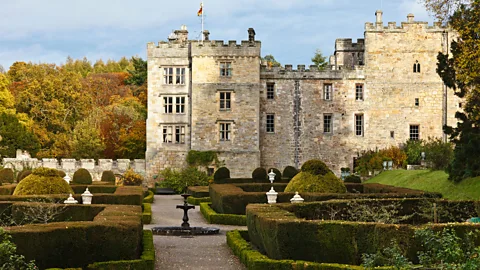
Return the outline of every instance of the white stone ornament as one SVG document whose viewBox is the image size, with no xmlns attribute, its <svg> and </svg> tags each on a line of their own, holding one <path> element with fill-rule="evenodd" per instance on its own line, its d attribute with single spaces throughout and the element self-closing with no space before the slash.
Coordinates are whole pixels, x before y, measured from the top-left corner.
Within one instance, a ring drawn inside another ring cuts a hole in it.
<svg viewBox="0 0 480 270">
<path fill-rule="evenodd" d="M 71 180 L 71 179 L 68 175 L 67 173 L 65 177 L 62 178 L 68 183 L 69 185 Z"/>
<path fill-rule="evenodd" d="M 91 204 L 93 195 L 92 195 L 88 189 L 88 187 L 87 187 L 85 192 L 81 195 L 82 197 L 82 203 L 85 204 Z"/>
<path fill-rule="evenodd" d="M 276 203 L 278 193 L 273 189 L 273 186 L 270 191 L 266 193 L 267 196 L 267 200 L 269 204 L 273 204 Z"/>
<path fill-rule="evenodd" d="M 290 203 L 300 203 L 304 202 L 304 199 L 300 196 L 298 192 L 295 192 L 295 194 L 293 198 L 289 200 L 292 202 Z"/>
<path fill-rule="evenodd" d="M 70 194 L 67 200 L 64 201 L 65 204 L 76 204 L 79 202 L 73 198 L 72 194 Z"/>
</svg>

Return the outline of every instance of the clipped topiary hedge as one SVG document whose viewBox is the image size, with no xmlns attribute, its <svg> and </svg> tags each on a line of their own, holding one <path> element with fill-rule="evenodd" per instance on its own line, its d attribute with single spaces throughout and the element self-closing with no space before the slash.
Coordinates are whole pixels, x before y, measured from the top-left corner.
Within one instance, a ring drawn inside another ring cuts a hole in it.
<svg viewBox="0 0 480 270">
<path fill-rule="evenodd" d="M 187 189 L 187 193 L 192 195 L 191 197 L 201 198 L 210 196 L 209 195 L 209 187 L 207 186 L 189 186 Z"/>
<path fill-rule="evenodd" d="M 267 182 L 268 180 L 267 171 L 263 168 L 260 167 L 255 169 L 254 170 L 252 173 L 252 177 L 253 181 L 258 182 Z"/>
<path fill-rule="evenodd" d="M 344 182 L 349 183 L 360 183 L 362 182 L 360 177 L 356 175 L 350 175 L 346 177 L 345 176 Z"/>
<path fill-rule="evenodd" d="M 297 174 L 298 174 L 298 170 L 295 167 L 291 166 L 287 166 L 286 168 L 285 166 L 283 173 L 283 177 L 291 179 L 292 178 Z"/>
<path fill-rule="evenodd" d="M 214 181 L 215 183 L 220 182 L 223 180 L 230 178 L 230 171 L 229 169 L 225 167 L 220 167 L 222 168 L 217 169 L 214 174 Z"/>
<path fill-rule="evenodd" d="M 147 191 L 147 196 L 144 197 L 143 202 L 146 203 L 153 203 L 154 199 L 154 193 L 150 190 Z"/>
<path fill-rule="evenodd" d="M 18 183 L 26 177 L 32 173 L 32 170 L 23 170 L 19 173 L 18 173 L 17 177 L 16 181 L 17 179 L 17 183 Z"/>
<path fill-rule="evenodd" d="M 0 184 L 5 183 L 13 183 L 15 179 L 14 175 L 14 171 L 10 168 L 3 168 L 1 169 L 0 170 Z"/>
<path fill-rule="evenodd" d="M 75 184 L 84 184 L 88 185 L 92 184 L 92 177 L 89 171 L 83 168 L 81 168 L 74 172 L 72 183 Z"/>
<path fill-rule="evenodd" d="M 325 175 L 328 173 L 332 173 L 332 172 L 324 162 L 320 160 L 316 159 L 306 161 L 302 166 L 301 169 L 302 172 L 308 172 L 315 175 Z"/>
<path fill-rule="evenodd" d="M 285 192 L 307 192 L 330 193 L 346 193 L 346 188 L 342 180 L 336 177 L 331 171 L 324 175 L 320 174 L 313 174 L 307 171 L 302 171 L 293 178 L 289 183 L 285 189 Z"/>
<path fill-rule="evenodd" d="M 108 170 L 102 172 L 101 181 L 104 182 L 110 182 L 114 184 L 115 184 L 116 178 L 113 172 L 114 171 Z"/>
<path fill-rule="evenodd" d="M 151 203 L 143 203 L 142 206 L 143 211 L 142 214 L 142 218 L 143 224 L 150 224 L 152 220 L 152 212 Z"/>
<path fill-rule="evenodd" d="M 187 203 L 194 205 L 200 205 L 200 203 L 205 203 L 203 202 L 211 203 L 211 201 L 210 197 L 203 197 L 199 198 L 193 197 L 188 197 L 187 199 Z"/>
<path fill-rule="evenodd" d="M 59 172 L 55 169 L 43 168 L 44 167 L 36 169 L 28 176 L 18 183 L 13 194 L 14 195 L 30 195 L 53 194 L 65 194 L 74 193 L 72 189 L 69 185 L 63 178 L 59 176 Z"/>
<path fill-rule="evenodd" d="M 234 225 L 241 226 L 245 226 L 246 224 L 246 217 L 245 215 L 223 214 L 219 214 L 214 211 L 210 206 L 208 202 L 204 202 L 200 203 L 200 210 L 202 214 L 207 221 L 208 223 L 213 224 Z"/>
</svg>

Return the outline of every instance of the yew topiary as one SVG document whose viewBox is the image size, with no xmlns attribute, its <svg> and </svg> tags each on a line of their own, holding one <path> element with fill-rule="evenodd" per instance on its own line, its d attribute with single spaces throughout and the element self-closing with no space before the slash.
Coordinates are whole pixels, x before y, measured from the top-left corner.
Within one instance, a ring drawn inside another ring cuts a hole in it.
<svg viewBox="0 0 480 270">
<path fill-rule="evenodd" d="M 320 160 L 316 159 L 306 161 L 302 166 L 301 169 L 302 172 L 308 172 L 315 175 L 325 175 L 332 172 L 324 162 Z"/>
<path fill-rule="evenodd" d="M 84 184 L 88 185 L 92 184 L 92 177 L 88 170 L 84 169 L 85 168 L 80 168 L 75 172 L 73 176 L 72 183 L 77 184 Z"/>
<path fill-rule="evenodd" d="M 359 176 L 355 175 L 350 175 L 346 177 L 345 176 L 344 182 L 349 183 L 361 183 L 361 178 Z"/>
<path fill-rule="evenodd" d="M 230 178 L 230 173 L 229 169 L 225 167 L 222 167 L 218 169 L 217 170 L 214 174 L 214 182 L 218 182 L 219 181 Z"/>
<path fill-rule="evenodd" d="M 285 189 L 285 192 L 306 192 L 329 193 L 346 193 L 346 188 L 342 180 L 337 177 L 331 172 L 324 175 L 317 174 L 317 175 L 307 172 L 303 172 L 298 173 L 295 177 L 291 179 L 289 183 Z"/>
<path fill-rule="evenodd" d="M 102 172 L 101 181 L 104 182 L 110 182 L 115 183 L 116 179 L 115 175 L 114 175 L 113 171 L 109 170 L 105 171 Z"/>
<path fill-rule="evenodd" d="M 291 179 L 292 178 L 296 175 L 298 174 L 298 170 L 294 167 L 292 166 L 289 166 L 285 167 L 285 168 L 283 172 L 283 177 Z"/>
<path fill-rule="evenodd" d="M 17 185 L 14 191 L 13 195 L 32 195 L 55 194 L 65 194 L 74 193 L 72 189 L 66 181 L 61 177 L 57 169 L 44 168 L 42 167 L 33 170 L 31 174 L 26 177 L 19 183 Z"/>
<path fill-rule="evenodd" d="M 24 170 L 20 172 L 17 176 L 17 183 L 18 183 L 26 177 L 32 173 L 32 171 L 27 169 L 28 170 Z"/>
<path fill-rule="evenodd" d="M 2 168 L 4 169 L 0 169 L 0 183 L 13 183 L 15 178 L 14 175 L 14 171 L 10 168 Z"/>
<path fill-rule="evenodd" d="M 268 179 L 267 175 L 267 171 L 263 168 L 259 167 L 260 168 L 256 168 L 252 173 L 252 179 L 256 180 L 257 181 L 267 181 Z"/>
</svg>

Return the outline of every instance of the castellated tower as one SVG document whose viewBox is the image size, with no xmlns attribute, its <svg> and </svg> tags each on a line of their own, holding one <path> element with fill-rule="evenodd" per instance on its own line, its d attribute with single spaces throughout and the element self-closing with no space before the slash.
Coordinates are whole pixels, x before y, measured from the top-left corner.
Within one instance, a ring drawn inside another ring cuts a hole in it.
<svg viewBox="0 0 480 270">
<path fill-rule="evenodd" d="M 219 157 L 231 171 L 231 177 L 249 176 L 251 172 L 260 165 L 259 133 L 260 48 L 262 43 L 254 40 L 254 29 L 249 29 L 249 40 L 239 44 L 235 41 L 224 42 L 208 39 L 209 31 L 204 31 L 205 41 L 188 40 L 188 32 L 185 26 L 170 35 L 168 42 L 159 42 L 158 47 L 151 43 L 147 44 L 148 56 L 148 76 L 149 80 L 148 91 L 147 148 L 147 173 L 152 176 L 162 169 L 170 167 L 179 168 L 185 165 L 185 157 L 189 150 L 216 151 Z"/>
</svg>

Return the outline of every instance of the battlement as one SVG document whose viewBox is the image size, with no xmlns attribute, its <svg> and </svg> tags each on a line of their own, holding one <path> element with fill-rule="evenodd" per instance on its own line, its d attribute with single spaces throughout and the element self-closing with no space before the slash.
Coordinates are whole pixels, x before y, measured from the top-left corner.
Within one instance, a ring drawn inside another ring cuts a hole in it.
<svg viewBox="0 0 480 270">
<path fill-rule="evenodd" d="M 283 78 L 298 79 L 333 79 L 356 78 L 363 78 L 363 74 L 364 66 L 358 65 L 354 66 L 354 69 L 350 70 L 345 69 L 343 70 L 334 70 L 332 65 L 327 66 L 324 70 L 318 70 L 315 65 L 310 65 L 308 69 L 306 69 L 306 65 L 297 65 L 297 69 L 293 69 L 293 65 L 287 64 L 283 67 L 269 67 L 265 65 L 261 65 L 260 73 L 261 79 Z"/>
<path fill-rule="evenodd" d="M 341 38 L 335 40 L 335 50 L 338 51 L 363 51 L 365 47 L 365 40 L 362 38 L 357 39 L 357 43 L 353 43 L 351 38 Z"/>
<path fill-rule="evenodd" d="M 384 33 L 393 32 L 405 32 L 409 30 L 412 25 L 420 25 L 428 32 L 439 32 L 443 31 L 448 28 L 442 26 L 441 22 L 434 22 L 433 25 L 428 25 L 428 22 L 420 21 L 414 21 L 414 15 L 410 13 L 407 16 L 407 22 L 401 22 L 401 26 L 397 26 L 395 22 L 388 22 L 387 26 L 383 26 L 382 15 L 381 11 L 376 12 L 377 19 L 375 23 L 369 22 L 365 22 L 365 32 L 380 32 Z"/>
<path fill-rule="evenodd" d="M 261 43 L 260 41 L 248 41 L 242 40 L 239 45 L 236 40 L 230 40 L 226 42 L 222 40 L 209 40 L 201 42 L 202 41 L 190 41 L 191 47 L 191 53 L 192 57 L 199 56 L 237 56 L 260 57 Z"/>
</svg>

